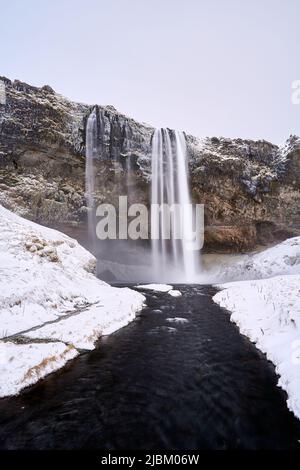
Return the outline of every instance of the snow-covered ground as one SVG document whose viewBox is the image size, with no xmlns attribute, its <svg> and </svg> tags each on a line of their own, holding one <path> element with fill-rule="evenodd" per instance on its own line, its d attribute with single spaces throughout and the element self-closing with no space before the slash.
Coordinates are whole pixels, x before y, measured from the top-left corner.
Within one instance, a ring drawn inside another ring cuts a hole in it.
<svg viewBox="0 0 300 470">
<path fill-rule="evenodd" d="M 182 296 L 181 292 L 178 290 L 171 290 L 167 293 L 173 297 L 178 297 Z"/>
<path fill-rule="evenodd" d="M 129 323 L 142 307 L 145 299 L 143 295 L 127 288 L 114 288 L 96 278 L 93 273 L 95 268 L 95 258 L 74 240 L 54 230 L 43 227 L 21 218 L 0 206 L 0 397 L 15 393 L 49 373 L 63 366 L 65 362 L 77 354 L 77 349 L 92 349 L 97 339 L 102 335 L 108 334 Z"/>
<path fill-rule="evenodd" d="M 234 279 L 252 279 L 223 284 L 218 286 L 222 290 L 214 296 L 214 301 L 231 312 L 231 320 L 237 324 L 241 332 L 250 338 L 256 345 L 276 365 L 276 371 L 280 378 L 278 383 L 288 394 L 288 407 L 300 420 L 300 236 L 288 240 L 274 247 L 257 254 L 246 257 L 235 265 L 231 265 L 225 275 Z"/>
<path fill-rule="evenodd" d="M 127 288 L 114 288 L 94 277 L 95 258 L 68 236 L 23 219 L 0 206 L 0 397 L 17 393 L 23 388 L 36 382 L 47 374 L 60 368 L 69 360 L 76 356 L 81 349 L 92 349 L 100 336 L 111 333 L 131 321 L 142 307 L 145 300 L 143 295 Z M 288 393 L 288 407 L 300 418 L 300 236 L 257 254 L 242 257 L 221 269 L 220 273 L 225 281 L 239 279 L 239 281 L 220 285 L 220 290 L 214 297 L 214 301 L 232 312 L 231 318 L 239 327 L 275 365 L 279 377 L 279 385 Z M 150 285 L 137 286 L 142 289 L 150 289 L 162 292 L 177 294 L 170 285 Z M 180 322 L 186 319 L 173 317 L 167 321 Z"/>
<path fill-rule="evenodd" d="M 35 383 L 46 375 L 64 366 L 67 361 L 75 357 L 78 353 L 76 349 L 71 345 L 67 346 L 66 344 L 60 342 L 46 343 L 38 343 L 18 345 L 11 343 L 6 343 L 0 342 L 0 368 L 1 372 L 0 383 L 0 397 L 17 394 L 23 388 Z"/>
<path fill-rule="evenodd" d="M 178 297 L 182 296 L 181 292 L 178 290 L 174 290 L 172 285 L 166 284 L 146 284 L 142 285 L 138 285 L 134 287 L 144 290 L 151 290 L 157 292 L 167 293 L 173 297 Z"/>
<path fill-rule="evenodd" d="M 166 284 L 140 284 L 134 287 L 144 290 L 151 290 L 157 292 L 168 292 L 172 290 L 174 288 L 170 285 Z"/>
<path fill-rule="evenodd" d="M 219 282 L 239 280 L 246 280 L 267 278 L 278 275 L 300 274 L 300 237 L 293 237 L 275 246 L 258 253 L 247 255 L 229 256 L 229 261 L 226 260 L 226 256 L 220 257 L 221 261 L 218 267 L 216 265 L 216 259 L 213 267 L 208 271 L 208 282 Z"/>
</svg>

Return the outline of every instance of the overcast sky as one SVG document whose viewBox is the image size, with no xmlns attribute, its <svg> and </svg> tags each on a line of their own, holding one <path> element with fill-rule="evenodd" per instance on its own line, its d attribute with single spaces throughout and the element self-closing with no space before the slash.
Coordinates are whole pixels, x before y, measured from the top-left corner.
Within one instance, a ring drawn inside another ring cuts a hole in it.
<svg viewBox="0 0 300 470">
<path fill-rule="evenodd" d="M 124 113 L 155 126 L 181 129 L 198 136 L 213 135 L 249 138 L 264 138 L 279 144 L 292 133 L 300 134 L 300 107 L 291 103 L 292 82 L 300 78 L 300 0 L 58 0 L 0 0 L 0 74 L 12 79 L 19 79 L 38 86 L 49 84 L 58 92 L 74 100 L 94 104 L 111 104 Z"/>
</svg>

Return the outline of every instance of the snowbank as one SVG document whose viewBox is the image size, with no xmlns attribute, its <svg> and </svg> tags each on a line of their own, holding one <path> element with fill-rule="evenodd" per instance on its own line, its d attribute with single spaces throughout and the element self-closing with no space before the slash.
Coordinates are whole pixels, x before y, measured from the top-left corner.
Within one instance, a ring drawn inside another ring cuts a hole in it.
<svg viewBox="0 0 300 470">
<path fill-rule="evenodd" d="M 0 382 L 0 397 L 17 394 L 23 388 L 35 383 L 46 375 L 64 366 L 67 361 L 75 357 L 78 353 L 76 349 L 72 346 L 68 346 L 59 342 L 44 344 L 42 343 L 18 345 L 11 343 L 6 343 L 0 342 L 0 371 L 1 375 Z"/>
<path fill-rule="evenodd" d="M 96 278 L 93 273 L 95 269 L 95 258 L 74 240 L 56 231 L 23 219 L 0 206 L 0 339 L 7 338 L 6 342 L 0 341 L 2 358 L 8 357 L 5 353 L 18 336 L 35 339 L 43 339 L 45 343 L 36 343 L 34 351 L 42 351 L 46 359 L 48 352 L 53 357 L 53 344 L 46 341 L 60 341 L 60 348 L 66 348 L 66 345 L 82 349 L 92 349 L 97 339 L 104 334 L 108 334 L 125 325 L 135 317 L 136 312 L 142 308 L 145 296 L 126 288 L 114 288 Z M 6 384 L 10 368 L 13 375 L 13 360 L 11 364 L 1 360 L 0 365 L 5 367 L 6 373 L 0 375 L 0 396 L 14 393 L 30 383 L 25 380 L 12 387 Z M 19 346 L 20 363 L 24 374 L 33 366 L 28 359 L 28 351 L 24 345 Z M 51 362 L 51 369 L 45 368 L 45 374 L 64 365 L 62 358 Z M 31 382 L 38 380 L 39 376 L 35 375 Z M 74 356 L 69 353 L 66 360 Z"/>
<path fill-rule="evenodd" d="M 261 253 L 249 257 L 251 263 L 243 261 L 239 263 L 234 273 L 240 272 L 240 278 L 249 275 L 267 279 L 250 280 L 227 283 L 218 286 L 222 290 L 213 297 L 214 301 L 231 312 L 231 320 L 237 324 L 241 332 L 250 338 L 256 345 L 274 363 L 279 379 L 278 385 L 288 393 L 288 407 L 300 420 L 300 236 L 286 241 Z M 249 267 L 248 272 L 243 273 L 242 266 Z"/>
<path fill-rule="evenodd" d="M 246 280 L 267 278 L 281 275 L 300 274 L 300 237 L 293 237 L 275 246 L 261 252 L 248 255 L 244 255 L 236 261 L 231 256 L 231 262 L 227 265 L 221 263 L 217 273 L 211 273 L 212 278 L 218 279 L 218 282 L 228 282 L 236 280 Z"/>
<path fill-rule="evenodd" d="M 141 309 L 142 305 L 144 299 L 139 296 L 132 295 L 132 291 L 128 288 L 120 289 L 115 289 L 108 286 L 103 286 L 98 294 L 101 299 L 101 304 L 94 305 L 90 307 L 85 311 L 70 316 L 57 322 L 46 325 L 24 334 L 30 338 L 55 339 L 60 340 L 68 344 L 73 344 L 76 348 L 89 350 L 94 348 L 95 341 L 102 335 L 107 335 L 126 325 L 135 318 L 136 312 Z"/>
<path fill-rule="evenodd" d="M 135 286 L 136 288 L 144 290 L 151 290 L 156 292 L 167 293 L 172 296 L 174 297 L 178 297 L 182 296 L 182 293 L 178 290 L 173 290 L 173 286 L 166 284 L 146 284 L 144 285 L 139 285 Z"/>
<path fill-rule="evenodd" d="M 166 284 L 147 284 L 143 285 L 139 285 L 135 286 L 136 288 L 144 290 L 150 290 L 158 292 L 168 292 L 172 290 L 174 288 L 170 285 Z"/>
<path fill-rule="evenodd" d="M 178 290 L 171 290 L 167 293 L 170 295 L 174 297 L 181 297 L 182 295 L 182 293 Z"/>
</svg>

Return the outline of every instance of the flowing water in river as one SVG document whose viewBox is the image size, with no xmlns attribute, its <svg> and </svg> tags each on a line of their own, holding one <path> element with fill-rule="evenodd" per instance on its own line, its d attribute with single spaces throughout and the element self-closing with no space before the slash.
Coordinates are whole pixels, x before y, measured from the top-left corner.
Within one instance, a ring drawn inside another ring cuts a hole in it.
<svg viewBox="0 0 300 470">
<path fill-rule="evenodd" d="M 277 379 L 272 365 L 237 329 L 229 320 L 229 313 L 214 304 L 211 297 L 216 290 L 207 286 L 179 286 L 183 296 L 175 299 L 166 293 L 146 292 L 147 306 L 136 321 L 112 335 L 101 340 L 97 349 L 77 358 L 62 370 L 48 377 L 39 384 L 26 390 L 18 397 L 0 400 L 0 449 L 56 449 L 60 448 L 79 449 L 144 449 L 148 450 L 175 449 L 299 448 L 300 431 L 299 423 L 287 409 L 284 392 L 276 387 Z M 175 317 L 185 318 L 180 322 L 171 321 Z"/>
</svg>

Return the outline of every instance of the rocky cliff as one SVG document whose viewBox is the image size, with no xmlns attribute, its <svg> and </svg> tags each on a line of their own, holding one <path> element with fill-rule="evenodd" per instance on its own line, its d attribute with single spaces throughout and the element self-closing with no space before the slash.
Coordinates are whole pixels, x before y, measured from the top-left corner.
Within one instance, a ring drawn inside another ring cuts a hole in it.
<svg viewBox="0 0 300 470">
<path fill-rule="evenodd" d="M 18 81 L 12 82 L 2 76 L 0 80 L 0 204 L 17 213 L 40 223 L 52 226 L 77 226 L 84 225 L 87 210 L 84 192 L 85 188 L 85 125 L 93 106 L 73 102 L 57 94 L 48 86 L 37 88 Z M 227 252 L 248 251 L 260 244 L 268 244 L 300 233 L 300 139 L 292 135 L 282 148 L 265 141 L 218 138 L 198 139 L 192 136 L 187 136 L 192 191 L 194 202 L 204 203 L 206 224 L 205 249 Z M 129 168 L 132 182 L 139 201 L 147 202 L 149 198 L 151 159 L 151 140 L 153 129 L 119 113 L 111 106 L 97 106 L 98 146 L 101 151 L 102 162 L 97 169 L 99 180 L 97 195 L 99 200 L 116 197 L 121 186 L 114 187 L 117 173 L 119 185 L 128 180 Z"/>
<path fill-rule="evenodd" d="M 93 107 L 70 101 L 54 92 L 49 86 L 39 88 L 28 85 L 17 80 L 13 82 L 2 77 L 2 91 L 0 103 L 0 203 L 17 213 L 40 223 L 49 225 L 63 222 L 70 223 L 77 223 L 84 220 L 86 209 L 84 193 L 85 185 L 85 128 L 87 119 Z M 106 162 L 111 162 L 105 168 L 107 184 L 109 181 L 109 173 L 115 173 L 115 162 L 120 164 L 120 173 L 128 162 L 135 167 L 137 178 L 142 174 L 143 163 L 150 161 L 149 149 L 152 130 L 119 113 L 111 106 L 99 107 L 97 109 L 99 132 L 99 146 Z M 106 190 L 110 190 L 108 183 Z"/>
<path fill-rule="evenodd" d="M 237 139 L 215 138 L 208 138 L 200 140 L 194 139 L 194 147 L 190 146 L 191 162 L 192 187 L 195 200 L 205 203 L 206 231 L 206 247 L 219 247 L 221 251 L 246 251 L 260 245 L 269 244 L 299 234 L 300 224 L 300 139 L 292 135 L 282 148 L 265 141 L 256 141 Z"/>
</svg>

